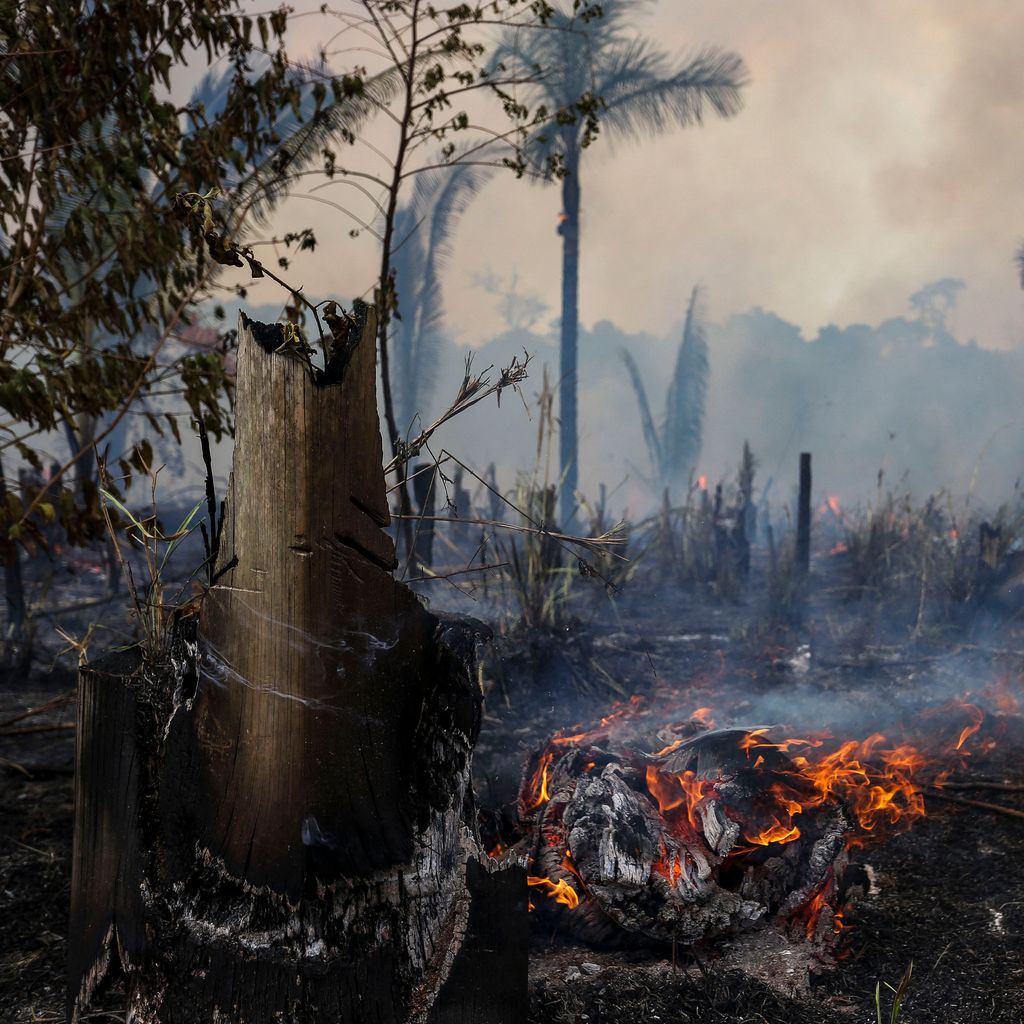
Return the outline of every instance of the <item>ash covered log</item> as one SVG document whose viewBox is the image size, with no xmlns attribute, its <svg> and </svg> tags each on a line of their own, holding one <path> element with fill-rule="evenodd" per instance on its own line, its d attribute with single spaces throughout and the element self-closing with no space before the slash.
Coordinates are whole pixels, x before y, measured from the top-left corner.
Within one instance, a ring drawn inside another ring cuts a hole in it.
<svg viewBox="0 0 1024 1024">
<path fill-rule="evenodd" d="M 473 671 L 476 644 L 488 632 L 479 622 L 432 616 L 394 576 L 375 390 L 374 313 L 360 304 L 323 372 L 284 354 L 280 328 L 240 319 L 236 446 L 216 583 L 204 601 L 198 623 L 182 625 L 168 654 L 85 668 L 81 675 L 69 979 L 69 1017 L 79 1019 L 97 985 L 115 963 L 127 974 L 130 1020 L 159 1024 L 207 1022 L 509 1022 L 524 1018 L 526 993 L 525 874 L 520 868 L 499 868 L 482 857 L 466 818 L 471 753 L 479 725 L 480 695 Z M 500 922 L 488 909 L 502 906 Z"/>
<path fill-rule="evenodd" d="M 768 921 L 825 946 L 830 938 L 836 884 L 845 864 L 844 845 L 850 823 L 841 803 L 809 790 L 785 753 L 760 740 L 765 730 L 724 729 L 707 731 L 653 754 L 643 754 L 635 733 L 598 744 L 574 743 L 550 747 L 540 754 L 519 798 L 532 862 L 530 881 L 538 892 L 574 910 L 562 922 L 580 938 L 594 943 L 646 940 L 691 944 L 741 932 Z"/>
</svg>

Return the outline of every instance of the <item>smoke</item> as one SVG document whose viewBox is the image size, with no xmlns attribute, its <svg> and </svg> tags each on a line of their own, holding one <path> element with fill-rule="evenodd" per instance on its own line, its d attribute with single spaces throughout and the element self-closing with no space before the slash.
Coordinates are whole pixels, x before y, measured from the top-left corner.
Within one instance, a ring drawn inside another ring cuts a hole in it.
<svg viewBox="0 0 1024 1024">
<path fill-rule="evenodd" d="M 708 326 L 710 372 L 702 458 L 696 470 L 712 482 L 734 482 L 744 441 L 748 439 L 760 465 L 754 499 L 766 488 L 774 511 L 792 503 L 800 451 L 814 454 L 814 503 L 836 494 L 846 509 L 873 500 L 880 486 L 920 498 L 945 490 L 958 513 L 965 504 L 984 507 L 1012 500 L 1017 480 L 1023 470 L 1024 420 L 1018 397 L 1024 387 L 1024 353 L 991 350 L 957 340 L 950 328 L 956 311 L 932 308 L 915 312 L 872 325 L 828 326 L 807 340 L 797 325 L 759 307 Z M 581 487 L 587 498 L 596 495 L 602 482 L 612 494 L 612 512 L 642 517 L 659 498 L 645 486 L 646 448 L 630 382 L 616 353 L 624 347 L 633 355 L 640 374 L 653 388 L 667 379 L 679 333 L 678 325 L 664 336 L 630 333 L 605 320 L 580 333 Z M 517 404 L 498 409 L 481 407 L 447 427 L 441 443 L 478 466 L 497 461 L 502 486 L 511 486 L 516 472 L 534 465 L 536 431 Z M 555 337 L 520 331 L 507 332 L 476 352 L 480 365 L 499 364 L 524 347 L 532 353 L 535 381 L 542 367 L 559 365 Z M 453 346 L 439 386 L 439 401 L 448 382 L 460 379 L 460 355 Z"/>
</svg>

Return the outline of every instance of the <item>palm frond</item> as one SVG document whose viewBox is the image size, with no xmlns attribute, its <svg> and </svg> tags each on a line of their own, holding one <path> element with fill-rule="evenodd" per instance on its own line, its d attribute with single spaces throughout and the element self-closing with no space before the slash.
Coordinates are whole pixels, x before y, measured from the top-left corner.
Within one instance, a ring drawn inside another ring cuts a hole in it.
<svg viewBox="0 0 1024 1024">
<path fill-rule="evenodd" d="M 709 365 L 706 327 L 703 322 L 700 304 L 700 289 L 695 285 L 691 294 L 673 376 L 666 397 L 666 411 L 662 446 L 664 454 L 665 475 L 669 481 L 682 482 L 695 467 L 702 446 L 706 391 Z"/>
<path fill-rule="evenodd" d="M 658 135 L 673 126 L 684 127 L 703 123 L 707 107 L 722 118 L 734 116 L 742 107 L 742 89 L 748 80 L 744 61 L 737 54 L 712 48 L 699 53 L 675 71 L 670 71 L 666 59 L 645 41 L 637 41 L 609 56 L 615 59 L 600 77 L 597 89 L 607 105 L 601 116 L 602 127 L 611 136 L 633 140 Z"/>
<path fill-rule="evenodd" d="M 317 113 L 313 89 L 316 80 L 323 76 L 323 68 L 318 68 L 303 76 L 300 101 L 297 109 L 281 112 L 269 128 L 283 140 L 278 150 L 267 155 L 232 184 L 233 204 L 259 225 L 265 225 L 274 207 L 283 199 L 298 176 L 312 165 L 330 144 L 356 135 L 370 118 L 392 100 L 402 83 L 401 68 L 387 69 L 365 80 L 362 94 L 326 102 Z"/>
<path fill-rule="evenodd" d="M 619 352 L 629 374 L 639 408 L 644 439 L 647 446 L 652 471 L 651 475 L 653 480 L 657 481 L 663 476 L 664 454 L 648 401 L 645 388 L 636 363 L 631 353 L 623 347 Z"/>
<path fill-rule="evenodd" d="M 533 104 L 543 103 L 550 112 L 571 107 L 585 92 L 600 97 L 605 105 L 597 117 L 602 128 L 611 138 L 636 139 L 654 136 L 673 126 L 685 127 L 702 123 L 708 110 L 722 117 L 733 117 L 742 107 L 741 91 L 748 80 L 746 66 L 737 54 L 714 47 L 705 49 L 678 64 L 650 41 L 634 36 L 635 19 L 652 0 L 604 0 L 601 17 L 586 21 L 573 15 L 562 3 L 544 31 L 532 33 L 519 32 L 505 38 L 493 54 L 492 72 L 500 64 L 521 77 L 535 72 L 539 77 L 527 91 Z M 531 166 L 543 172 L 551 157 L 578 143 L 582 124 L 559 127 L 549 124 L 536 129 L 526 150 Z"/>
</svg>

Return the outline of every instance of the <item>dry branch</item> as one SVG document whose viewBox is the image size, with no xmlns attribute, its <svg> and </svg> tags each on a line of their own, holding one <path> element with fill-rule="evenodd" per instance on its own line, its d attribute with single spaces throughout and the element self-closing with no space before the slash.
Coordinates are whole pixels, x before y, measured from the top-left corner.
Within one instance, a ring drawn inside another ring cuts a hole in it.
<svg viewBox="0 0 1024 1024">
<path fill-rule="evenodd" d="M 926 791 L 932 796 L 949 802 L 972 807 L 1024 820 L 1024 811 L 985 801 L 981 801 L 963 797 L 959 797 L 939 789 L 930 788 Z"/>
</svg>

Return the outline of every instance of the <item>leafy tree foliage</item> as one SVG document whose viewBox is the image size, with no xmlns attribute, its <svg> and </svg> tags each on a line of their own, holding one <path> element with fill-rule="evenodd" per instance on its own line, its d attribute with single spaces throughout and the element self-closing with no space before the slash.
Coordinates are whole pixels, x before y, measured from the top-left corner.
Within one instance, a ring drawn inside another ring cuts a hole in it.
<svg viewBox="0 0 1024 1024">
<path fill-rule="evenodd" d="M 461 163 L 526 169 L 522 146 L 548 111 L 532 111 L 514 95 L 520 80 L 485 67 L 486 35 L 498 26 L 541 29 L 553 11 L 541 0 L 501 0 L 439 7 L 416 0 L 364 0 L 340 11 L 321 10 L 340 19 L 339 35 L 376 33 L 386 60 L 370 74 L 362 66 L 334 76 L 323 53 L 316 65 L 297 65 L 285 53 L 286 8 L 250 17 L 235 0 L 0 4 L 0 319 L 0 409 L 0 461 L 21 461 L 42 472 L 57 435 L 66 438 L 70 453 L 30 494 L 6 481 L 0 499 L 0 540 L 9 567 L 15 543 L 42 542 L 46 523 L 58 518 L 73 543 L 102 533 L 92 452 L 111 444 L 126 415 L 152 395 L 175 390 L 215 438 L 230 429 L 230 383 L 223 350 L 172 356 L 170 343 L 225 266 L 241 266 L 286 285 L 296 353 L 309 358 L 301 321 L 309 310 L 325 338 L 318 308 L 240 241 L 305 174 L 360 187 L 375 208 L 353 233 L 380 223 L 381 261 L 374 296 L 381 310 L 380 354 L 392 451 L 401 447 L 391 398 L 387 343 L 390 318 L 399 313 L 395 260 L 404 239 L 395 232 L 404 189 L 415 175 Z M 367 119 L 390 116 L 399 136 L 386 171 L 364 172 L 332 147 L 355 142 Z M 505 131 L 478 124 L 461 100 L 480 89 L 494 97 L 510 121 Z M 187 104 L 175 102 L 174 80 L 179 66 L 198 61 L 214 67 Z M 467 177 L 440 193 L 442 208 L 455 212 L 465 203 Z M 280 241 L 309 250 L 317 244 L 312 230 L 290 230 Z M 436 310 L 414 318 L 421 341 L 436 327 Z M 140 406 L 153 432 L 181 429 Z M 476 131 L 481 139 L 456 151 L 457 133 Z M 145 440 L 134 454 L 135 470 L 151 463 Z"/>
<path fill-rule="evenodd" d="M 5 411 L 0 451 L 14 450 L 35 469 L 41 469 L 40 445 L 48 433 L 66 427 L 78 446 L 51 481 L 51 485 L 106 437 L 134 402 L 168 377 L 159 355 L 209 281 L 210 262 L 187 258 L 190 240 L 177 219 L 169 215 L 174 191 L 218 184 L 267 158 L 282 140 L 273 127 L 281 110 L 294 110 L 302 101 L 302 80 L 290 66 L 282 46 L 286 22 L 284 11 L 249 19 L 224 0 L 156 4 L 129 1 L 116 3 L 8 4 L 0 8 L 0 86 L 4 98 L 0 132 L 0 407 Z M 8 486 L 3 525 L 9 541 L 38 535 L 38 522 L 59 516 L 73 539 L 101 530 L 94 485 L 76 497 L 50 486 L 23 507 L 19 496 Z M 175 368 L 192 409 L 205 415 L 213 433 L 227 428 L 219 395 L 225 387 L 224 363 L 215 353 L 192 356 Z M 171 99 L 172 67 L 193 59 L 226 60 L 230 69 L 221 108 L 213 114 L 199 101 L 179 108 Z M 115 414 L 102 433 L 75 430 L 86 420 L 94 421 Z M 268 52 L 263 73 L 251 75 L 250 60 Z"/>
</svg>

